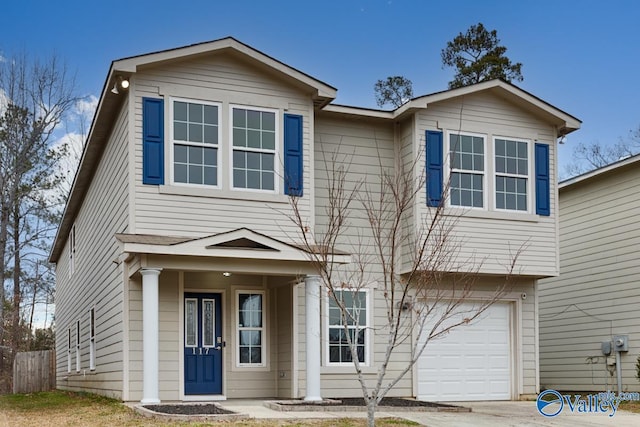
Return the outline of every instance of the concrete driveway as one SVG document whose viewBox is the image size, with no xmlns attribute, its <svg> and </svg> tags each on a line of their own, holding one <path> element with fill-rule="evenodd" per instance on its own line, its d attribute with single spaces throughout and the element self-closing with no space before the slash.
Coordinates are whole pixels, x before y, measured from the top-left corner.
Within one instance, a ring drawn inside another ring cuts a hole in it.
<svg viewBox="0 0 640 427">
<path fill-rule="evenodd" d="M 505 401 L 503 402 L 474 402 L 450 403 L 472 408 L 472 412 L 398 412 L 379 410 L 376 417 L 386 417 L 391 416 L 407 419 L 429 427 L 482 427 L 527 426 L 588 427 L 614 425 L 620 427 L 640 427 L 640 414 L 631 413 L 619 410 L 611 417 L 601 414 L 574 414 L 566 410 L 554 418 L 546 418 L 538 413 L 535 401 Z M 344 412 L 340 411 L 304 412 L 297 411 L 283 412 L 267 408 L 262 400 L 242 399 L 232 399 L 218 403 L 224 408 L 259 419 L 298 419 L 303 425 L 305 419 L 313 419 L 366 418 L 366 412 Z"/>
<path fill-rule="evenodd" d="M 618 410 L 613 417 L 601 414 L 574 414 L 565 410 L 557 416 L 552 418 L 546 418 L 538 413 L 535 401 L 517 402 L 506 401 L 502 402 L 453 403 L 472 408 L 472 412 L 464 413 L 429 412 L 421 413 L 417 412 L 411 413 L 393 413 L 394 416 L 411 420 L 430 427 L 466 427 L 533 426 L 584 427 L 614 425 L 621 427 L 635 427 L 640 426 L 640 414 Z"/>
</svg>

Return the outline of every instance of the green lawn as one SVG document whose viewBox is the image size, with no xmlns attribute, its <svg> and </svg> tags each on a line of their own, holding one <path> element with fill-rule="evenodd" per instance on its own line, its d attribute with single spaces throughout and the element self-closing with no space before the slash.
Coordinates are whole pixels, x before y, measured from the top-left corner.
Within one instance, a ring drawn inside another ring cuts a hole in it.
<svg viewBox="0 0 640 427">
<path fill-rule="evenodd" d="M 136 413 L 118 401 L 95 395 L 83 393 L 74 393 L 62 391 L 0 396 L 0 426 L 107 426 L 123 426 L 127 427 L 140 426 L 211 426 L 230 425 L 230 422 L 184 422 L 164 421 L 160 419 L 147 418 Z M 310 425 L 320 427 L 338 426 L 343 427 L 361 427 L 366 425 L 365 420 L 345 419 L 313 420 L 306 421 L 292 420 L 259 420 L 235 421 L 233 425 L 246 426 L 261 426 L 265 427 L 280 426 L 301 426 Z M 376 421 L 377 425 L 385 427 L 396 426 L 413 426 L 418 425 L 409 421 L 396 419 L 381 419 Z"/>
</svg>

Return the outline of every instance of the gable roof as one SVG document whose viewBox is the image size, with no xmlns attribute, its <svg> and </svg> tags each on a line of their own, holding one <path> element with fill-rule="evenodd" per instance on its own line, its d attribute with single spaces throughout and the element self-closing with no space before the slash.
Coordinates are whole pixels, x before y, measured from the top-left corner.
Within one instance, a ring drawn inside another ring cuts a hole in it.
<svg viewBox="0 0 640 427">
<path fill-rule="evenodd" d="M 394 120 L 420 109 L 428 108 L 432 104 L 467 95 L 483 92 L 490 92 L 524 109 L 540 116 L 557 127 L 559 136 L 563 136 L 580 128 L 581 121 L 573 116 L 520 88 L 510 83 L 500 79 L 495 79 L 460 88 L 453 89 L 416 97 L 394 110 L 383 110 L 367 109 L 334 104 L 327 105 L 323 110 L 324 111 L 342 114 L 389 120 Z"/>
<path fill-rule="evenodd" d="M 141 234 L 115 234 L 116 239 L 121 243 L 122 253 L 138 253 L 187 256 L 211 256 L 225 258 L 267 259 L 276 260 L 299 261 L 310 261 L 309 255 L 311 252 L 301 246 L 284 242 L 247 228 L 241 228 L 229 231 L 198 238 Z M 331 256 L 334 262 L 345 263 L 350 262 L 350 255 L 344 251 L 334 250 L 325 254 Z M 324 254 L 320 247 L 311 247 L 313 253 Z"/>
<path fill-rule="evenodd" d="M 49 262 L 57 262 L 64 246 L 64 242 L 91 182 L 98 163 L 111 132 L 119 110 L 127 97 L 112 93 L 111 89 L 119 78 L 129 78 L 140 68 L 158 65 L 166 62 L 179 61 L 199 56 L 217 53 L 231 53 L 251 62 L 257 67 L 281 76 L 310 92 L 316 107 L 321 108 L 336 98 L 337 89 L 311 76 L 281 62 L 231 37 L 120 59 L 113 61 L 102 89 L 100 98 L 74 180 L 67 204 L 50 253 Z"/>
<path fill-rule="evenodd" d="M 573 186 L 577 184 L 594 180 L 619 170 L 626 167 L 640 167 L 640 154 L 631 156 L 612 163 L 603 167 L 587 172 L 563 181 L 559 183 L 559 190 L 565 189 Z"/>
</svg>

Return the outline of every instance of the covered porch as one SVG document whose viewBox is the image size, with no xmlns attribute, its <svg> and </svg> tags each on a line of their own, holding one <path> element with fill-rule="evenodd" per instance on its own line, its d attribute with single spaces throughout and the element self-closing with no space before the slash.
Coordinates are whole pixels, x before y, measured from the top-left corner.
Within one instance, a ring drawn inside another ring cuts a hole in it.
<svg viewBox="0 0 640 427">
<path fill-rule="evenodd" d="M 320 379 L 320 280 L 307 252 L 298 247 L 246 229 L 241 229 L 197 239 L 159 236 L 121 234 L 116 236 L 121 244 L 125 281 L 125 317 L 124 400 L 157 403 L 161 401 L 207 401 L 231 398 L 304 398 L 310 400 L 321 400 Z M 348 254 L 335 254 L 335 262 L 349 262 Z"/>
</svg>

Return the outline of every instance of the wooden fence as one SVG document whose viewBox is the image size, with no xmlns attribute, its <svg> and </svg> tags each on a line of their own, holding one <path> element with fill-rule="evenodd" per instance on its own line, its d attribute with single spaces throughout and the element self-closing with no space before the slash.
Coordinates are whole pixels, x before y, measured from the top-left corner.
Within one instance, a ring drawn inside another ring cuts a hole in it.
<svg viewBox="0 0 640 427">
<path fill-rule="evenodd" d="M 53 390 L 56 388 L 56 370 L 55 351 L 51 350 L 37 351 L 17 353 L 14 361 L 13 370 L 13 393 L 29 393 Z"/>
</svg>

